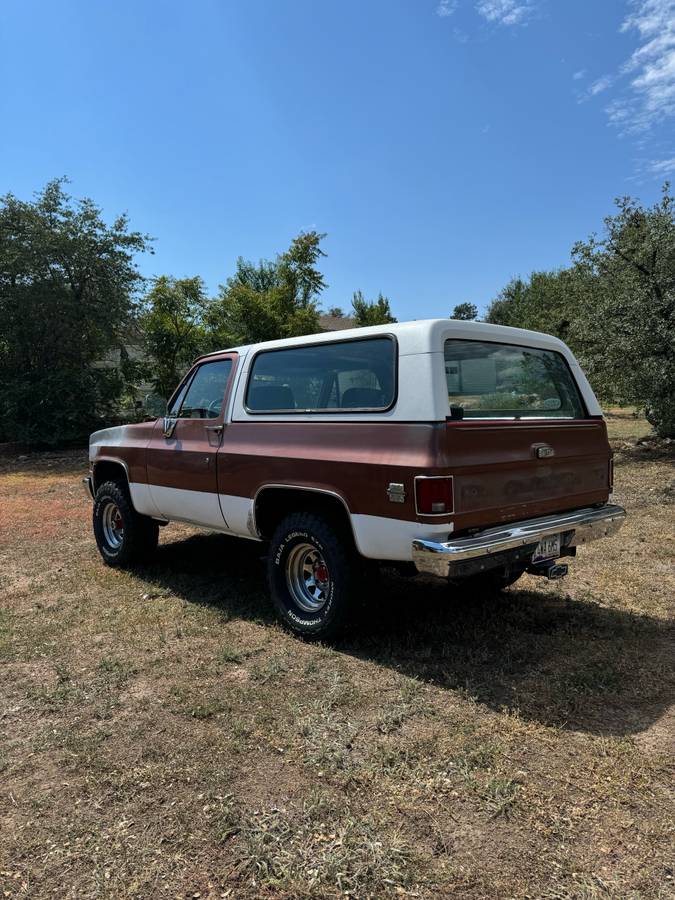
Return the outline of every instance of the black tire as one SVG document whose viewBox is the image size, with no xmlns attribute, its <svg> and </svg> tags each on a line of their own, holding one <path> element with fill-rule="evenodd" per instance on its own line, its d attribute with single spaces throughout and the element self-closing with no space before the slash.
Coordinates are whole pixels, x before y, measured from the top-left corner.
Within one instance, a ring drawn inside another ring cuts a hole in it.
<svg viewBox="0 0 675 900">
<path fill-rule="evenodd" d="M 335 638 L 347 628 L 358 604 L 360 576 L 366 569 L 365 561 L 358 554 L 349 535 L 329 520 L 313 513 L 299 512 L 290 515 L 279 524 L 270 543 L 268 561 L 268 579 L 273 606 L 282 624 L 292 632 L 308 640 L 326 640 Z M 303 578 L 301 572 L 307 572 L 309 577 Z"/>
<path fill-rule="evenodd" d="M 159 530 L 158 523 L 134 510 L 126 486 L 114 481 L 108 481 L 99 486 L 96 492 L 92 515 L 94 533 L 98 549 L 105 563 L 112 567 L 127 567 L 140 562 L 151 556 L 157 546 Z"/>
</svg>

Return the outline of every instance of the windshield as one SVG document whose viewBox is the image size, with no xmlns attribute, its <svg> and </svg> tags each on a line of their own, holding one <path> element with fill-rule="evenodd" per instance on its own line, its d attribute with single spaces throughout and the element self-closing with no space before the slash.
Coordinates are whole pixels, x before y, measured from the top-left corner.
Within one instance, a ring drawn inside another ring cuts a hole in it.
<svg viewBox="0 0 675 900">
<path fill-rule="evenodd" d="M 448 339 L 444 347 L 445 370 L 451 418 L 459 419 L 502 418 L 579 418 L 584 416 L 584 409 L 578 390 L 565 359 L 557 352 L 534 348 L 482 341 Z"/>
</svg>

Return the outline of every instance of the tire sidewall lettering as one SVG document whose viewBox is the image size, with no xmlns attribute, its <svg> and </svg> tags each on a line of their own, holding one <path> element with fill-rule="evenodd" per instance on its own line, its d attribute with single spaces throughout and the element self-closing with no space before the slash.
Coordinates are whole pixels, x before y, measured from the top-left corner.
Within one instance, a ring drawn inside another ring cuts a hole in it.
<svg viewBox="0 0 675 900">
<path fill-rule="evenodd" d="M 324 555 L 328 555 L 323 543 L 312 533 L 301 529 L 295 529 L 288 532 L 279 543 L 274 553 L 273 564 L 278 570 L 278 576 L 283 584 L 284 593 L 286 593 L 286 578 L 284 569 L 286 557 L 292 546 L 300 541 L 308 542 Z M 319 615 L 311 618 L 306 618 L 298 614 L 293 607 L 290 597 L 283 605 L 285 614 L 292 624 L 302 630 L 318 629 L 325 624 L 326 619 L 330 617 L 335 597 L 335 582 L 331 579 L 328 595 Z"/>
<path fill-rule="evenodd" d="M 325 550 L 323 544 L 311 533 L 304 531 L 292 531 L 287 534 L 279 544 L 274 557 L 274 565 L 281 566 L 285 552 L 293 542 L 301 538 L 314 546 L 324 554 Z"/>
</svg>

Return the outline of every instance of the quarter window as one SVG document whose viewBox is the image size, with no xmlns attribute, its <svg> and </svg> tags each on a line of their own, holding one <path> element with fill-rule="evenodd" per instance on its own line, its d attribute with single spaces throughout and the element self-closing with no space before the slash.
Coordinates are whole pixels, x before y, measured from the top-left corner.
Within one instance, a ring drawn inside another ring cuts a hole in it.
<svg viewBox="0 0 675 900">
<path fill-rule="evenodd" d="M 246 405 L 251 412 L 335 412 L 384 410 L 393 404 L 395 393 L 396 344 L 389 336 L 369 339 L 337 342 L 262 352 L 255 357 L 247 389 Z"/>
<path fill-rule="evenodd" d="M 179 418 L 188 418 L 205 419 L 218 418 L 221 414 L 224 397 L 232 366 L 232 359 L 222 359 L 202 364 L 198 368 L 188 386 L 177 414 Z"/>
</svg>

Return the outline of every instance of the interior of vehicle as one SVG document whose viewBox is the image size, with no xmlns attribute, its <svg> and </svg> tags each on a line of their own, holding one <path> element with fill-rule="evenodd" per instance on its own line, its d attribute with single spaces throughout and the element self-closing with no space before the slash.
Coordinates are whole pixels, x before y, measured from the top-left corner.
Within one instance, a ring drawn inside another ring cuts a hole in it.
<svg viewBox="0 0 675 900">
<path fill-rule="evenodd" d="M 388 408 L 394 400 L 396 347 L 388 336 L 369 339 L 347 341 L 274 351 L 262 351 L 253 362 L 245 403 L 250 411 L 259 412 L 339 410 L 380 410 Z"/>
</svg>

